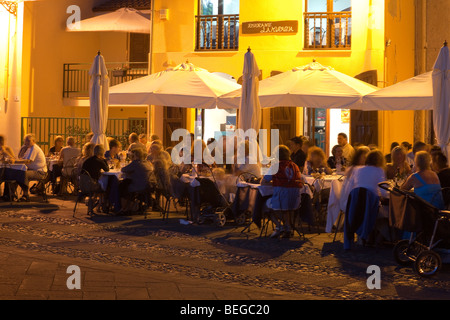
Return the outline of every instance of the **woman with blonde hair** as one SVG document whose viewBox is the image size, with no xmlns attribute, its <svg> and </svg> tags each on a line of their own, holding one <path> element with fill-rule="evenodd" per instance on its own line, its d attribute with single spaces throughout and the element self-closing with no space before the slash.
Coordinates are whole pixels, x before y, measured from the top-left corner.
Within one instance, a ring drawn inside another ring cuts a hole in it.
<svg viewBox="0 0 450 320">
<path fill-rule="evenodd" d="M 425 151 L 418 151 L 415 156 L 415 165 L 418 171 L 410 175 L 401 188 L 403 190 L 408 191 L 414 188 L 414 193 L 421 198 L 440 209 L 444 209 L 444 204 L 439 177 L 431 168 L 431 155 Z"/>
<path fill-rule="evenodd" d="M 386 167 L 386 177 L 391 180 L 396 178 L 400 179 L 404 179 L 409 176 L 411 172 L 411 168 L 406 159 L 406 151 L 403 147 L 397 146 L 392 149 L 391 154 L 391 163 L 388 163 Z"/>
<path fill-rule="evenodd" d="M 328 165 L 327 162 L 326 156 L 324 152 L 321 148 L 317 147 L 311 147 L 308 151 L 308 156 L 304 169 L 303 174 L 308 175 L 310 175 L 314 173 L 321 173 L 330 174 L 333 172 L 332 171 Z"/>
</svg>

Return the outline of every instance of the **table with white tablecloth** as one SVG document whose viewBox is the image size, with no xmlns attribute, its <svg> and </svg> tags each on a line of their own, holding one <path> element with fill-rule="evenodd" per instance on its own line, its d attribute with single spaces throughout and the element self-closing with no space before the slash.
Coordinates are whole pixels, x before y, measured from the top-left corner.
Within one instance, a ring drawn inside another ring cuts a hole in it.
<svg viewBox="0 0 450 320">
<path fill-rule="evenodd" d="M 2 169 L 3 173 L 2 177 L 0 177 L 1 180 L 13 180 L 18 182 L 19 183 L 24 183 L 25 179 L 25 175 L 28 168 L 25 164 L 7 164 L 3 163 L 1 164 L 0 165 L 0 169 Z"/>
<path fill-rule="evenodd" d="M 317 192 L 319 192 L 324 189 L 330 189 L 327 210 L 327 219 L 325 231 L 329 233 L 332 232 L 332 228 L 334 224 L 338 218 L 341 210 L 341 194 L 342 188 L 344 181 L 344 176 L 340 175 L 325 175 L 327 176 L 322 176 L 317 179 L 311 176 L 305 176 L 304 178 L 306 182 L 314 187 Z"/>
</svg>

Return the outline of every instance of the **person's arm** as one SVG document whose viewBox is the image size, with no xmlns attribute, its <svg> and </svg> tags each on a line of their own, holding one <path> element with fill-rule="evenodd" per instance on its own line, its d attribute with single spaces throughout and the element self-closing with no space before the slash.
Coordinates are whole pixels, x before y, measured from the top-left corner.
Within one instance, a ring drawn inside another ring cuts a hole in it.
<svg viewBox="0 0 450 320">
<path fill-rule="evenodd" d="M 102 164 L 102 168 L 100 168 L 104 170 L 104 172 L 109 172 L 110 168 L 109 170 L 109 166 L 106 160 L 107 159 L 101 158 L 100 159 Z"/>
<path fill-rule="evenodd" d="M 412 173 L 402 185 L 400 188 L 402 190 L 406 191 L 410 191 L 414 186 L 414 181 L 415 179 Z"/>
</svg>

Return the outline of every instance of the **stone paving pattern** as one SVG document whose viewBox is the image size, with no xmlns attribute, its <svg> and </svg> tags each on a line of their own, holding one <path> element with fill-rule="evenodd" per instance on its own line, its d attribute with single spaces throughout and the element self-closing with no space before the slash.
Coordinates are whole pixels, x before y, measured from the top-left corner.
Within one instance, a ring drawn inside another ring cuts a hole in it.
<svg viewBox="0 0 450 320">
<path fill-rule="evenodd" d="M 159 213 L 153 212 L 145 220 L 143 216 L 116 217 L 101 215 L 90 218 L 86 216 L 86 207 L 80 204 L 76 217 L 72 217 L 74 200 L 71 196 L 63 200 L 52 198 L 48 204 L 40 203 L 37 197 L 34 202 L 23 204 L 0 203 L 0 299 L 104 299 L 108 300 L 149 299 L 227 300 L 320 299 L 450 299 L 450 268 L 446 265 L 437 276 L 431 279 L 422 279 L 415 275 L 411 267 L 400 267 L 395 264 L 389 247 L 377 248 L 367 248 L 357 247 L 348 253 L 342 249 L 342 234 L 338 236 L 338 241 L 333 243 L 333 234 L 316 234 L 314 229 L 306 235 L 306 241 L 299 238 L 277 240 L 259 237 L 259 232 L 254 225 L 250 232 L 241 233 L 242 228 L 229 223 L 225 228 L 218 228 L 213 225 L 181 225 L 178 220 L 183 217 L 184 208 L 179 209 L 180 213 L 172 213 L 168 222 L 162 221 Z M 366 288 L 367 267 L 374 264 L 380 266 L 382 273 L 382 290 L 370 290 Z M 81 270 L 81 290 L 69 290 L 65 283 L 69 276 L 66 272 L 68 265 L 78 265 Z"/>
</svg>

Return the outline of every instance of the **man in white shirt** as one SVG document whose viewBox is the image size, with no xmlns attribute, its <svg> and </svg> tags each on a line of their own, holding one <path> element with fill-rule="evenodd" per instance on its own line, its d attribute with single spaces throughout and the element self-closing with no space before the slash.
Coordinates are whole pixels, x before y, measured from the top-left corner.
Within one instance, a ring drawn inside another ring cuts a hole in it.
<svg viewBox="0 0 450 320">
<path fill-rule="evenodd" d="M 81 151 L 80 149 L 75 147 L 75 141 L 74 137 L 68 137 L 66 142 L 67 146 L 61 149 L 59 158 L 59 162 L 62 162 L 63 166 L 63 168 L 69 166 L 69 160 L 72 164 L 71 165 L 73 169 L 74 164 L 73 160 L 81 155 Z"/>
<path fill-rule="evenodd" d="M 28 169 L 26 172 L 25 179 L 24 183 L 19 185 L 23 188 L 23 198 L 18 200 L 25 201 L 29 201 L 29 181 L 34 180 L 43 180 L 47 175 L 47 167 L 45 155 L 41 148 L 35 143 L 35 136 L 32 134 L 27 134 L 24 139 L 24 146 L 26 150 L 22 158 L 18 159 L 15 163 L 22 163 L 26 165 Z M 41 188 L 44 186 L 42 184 Z"/>
<path fill-rule="evenodd" d="M 337 139 L 338 144 L 343 148 L 343 154 L 344 158 L 348 161 L 350 161 L 353 156 L 355 152 L 354 148 L 348 143 L 348 137 L 346 133 L 339 133 Z"/>
</svg>

